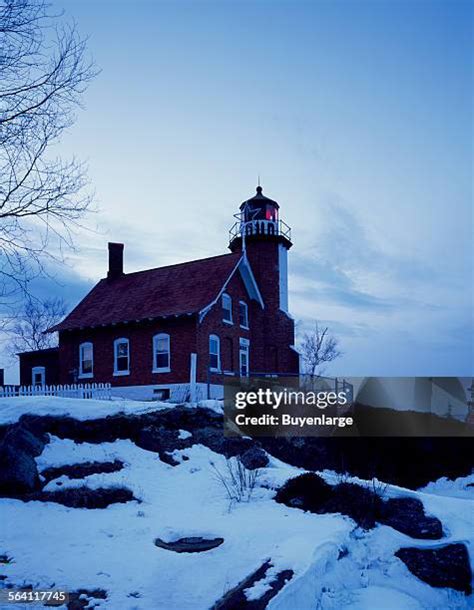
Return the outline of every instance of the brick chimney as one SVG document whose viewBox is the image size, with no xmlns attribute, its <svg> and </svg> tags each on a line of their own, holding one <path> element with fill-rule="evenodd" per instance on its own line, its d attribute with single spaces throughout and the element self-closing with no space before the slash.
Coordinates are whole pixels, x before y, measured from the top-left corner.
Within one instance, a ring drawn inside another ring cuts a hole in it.
<svg viewBox="0 0 474 610">
<path fill-rule="evenodd" d="M 107 277 L 109 279 L 115 279 L 123 275 L 123 256 L 124 244 L 120 243 L 116 243 L 108 242 L 109 263 L 109 267 Z"/>
</svg>

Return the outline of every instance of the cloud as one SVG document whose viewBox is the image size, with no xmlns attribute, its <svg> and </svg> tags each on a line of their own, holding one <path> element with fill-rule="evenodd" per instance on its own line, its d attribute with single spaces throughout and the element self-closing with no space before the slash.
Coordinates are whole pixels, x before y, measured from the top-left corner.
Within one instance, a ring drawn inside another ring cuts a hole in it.
<svg viewBox="0 0 474 610">
<path fill-rule="evenodd" d="M 372 234 L 364 227 L 370 227 L 370 219 L 359 217 L 349 205 L 334 197 L 323 207 L 320 231 L 315 232 L 312 242 L 290 254 L 290 297 L 291 307 L 298 319 L 302 319 L 301 329 L 306 328 L 312 319 L 318 319 L 340 338 L 344 356 L 330 367 L 332 372 L 357 374 L 466 374 L 471 367 L 473 336 L 472 324 L 471 293 L 455 274 L 449 273 L 436 257 L 436 264 L 409 257 L 404 248 L 392 243 L 386 249 L 382 236 Z"/>
</svg>

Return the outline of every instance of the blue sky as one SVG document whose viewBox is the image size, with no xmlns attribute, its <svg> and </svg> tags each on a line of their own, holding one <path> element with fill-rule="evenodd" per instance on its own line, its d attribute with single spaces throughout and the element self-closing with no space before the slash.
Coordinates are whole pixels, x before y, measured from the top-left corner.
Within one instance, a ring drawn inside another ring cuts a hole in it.
<svg viewBox="0 0 474 610">
<path fill-rule="evenodd" d="M 77 233 L 79 252 L 68 256 L 69 270 L 60 270 L 61 284 L 41 284 L 39 291 L 56 291 L 73 305 L 106 270 L 106 241 L 125 241 L 126 270 L 130 271 L 225 252 L 228 231 L 239 203 L 253 193 L 259 173 L 266 194 L 280 202 L 282 216 L 293 228 L 294 246 L 290 253 L 290 309 L 303 326 L 314 318 L 328 324 L 339 339 L 344 355 L 329 368 L 327 373 L 353 375 L 468 375 L 473 372 L 472 123 L 472 10 L 470 2 L 384 2 L 139 2 L 71 0 L 55 4 L 76 21 L 101 72 L 85 96 L 85 109 L 56 150 L 65 156 L 74 154 L 87 161 L 98 210 L 88 222 L 93 231 Z"/>
</svg>

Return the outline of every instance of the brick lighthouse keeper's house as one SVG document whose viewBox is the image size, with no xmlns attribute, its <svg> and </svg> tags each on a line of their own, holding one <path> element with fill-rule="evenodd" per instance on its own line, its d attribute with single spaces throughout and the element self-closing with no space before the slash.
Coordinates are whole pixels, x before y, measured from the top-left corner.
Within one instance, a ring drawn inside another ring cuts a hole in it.
<svg viewBox="0 0 474 610">
<path fill-rule="evenodd" d="M 264 196 L 260 185 L 255 196 L 242 203 L 236 222 L 230 232 L 229 254 L 131 273 L 123 273 L 123 244 L 109 243 L 109 268 L 107 277 L 101 280 L 63 321 L 48 331 L 59 333 L 58 358 L 52 358 L 50 350 L 20 354 L 21 385 L 50 383 L 50 378 L 61 384 L 110 382 L 116 395 L 142 399 L 157 397 L 183 400 L 183 392 L 193 399 L 206 396 L 221 397 L 225 375 L 273 374 L 292 375 L 299 373 L 299 356 L 294 346 L 294 321 L 288 311 L 287 254 L 292 245 L 290 229 L 279 217 L 279 203 Z"/>
</svg>

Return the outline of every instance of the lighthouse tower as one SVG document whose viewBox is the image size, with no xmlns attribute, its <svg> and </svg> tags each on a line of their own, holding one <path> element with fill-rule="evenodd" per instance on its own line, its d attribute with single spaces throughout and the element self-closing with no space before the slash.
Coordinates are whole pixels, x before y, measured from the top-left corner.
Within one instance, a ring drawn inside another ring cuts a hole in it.
<svg viewBox="0 0 474 610">
<path fill-rule="evenodd" d="M 230 232 L 230 242 L 229 247 L 232 252 L 241 251 L 245 252 L 262 294 L 266 307 L 279 310 L 288 313 L 288 266 L 287 262 L 288 250 L 292 247 L 290 227 L 279 218 L 279 203 L 263 195 L 263 188 L 259 185 L 256 190 L 256 195 L 240 204 L 240 213 L 235 215 L 237 220 Z"/>
<path fill-rule="evenodd" d="M 263 299 L 265 313 L 255 310 L 253 314 L 258 320 L 253 327 L 252 343 L 257 347 L 250 351 L 251 370 L 258 373 L 288 375 L 297 375 L 299 371 L 299 358 L 294 346 L 294 319 L 289 315 L 288 302 L 288 250 L 292 247 L 291 228 L 280 219 L 280 207 L 278 203 L 264 195 L 262 187 L 257 186 L 256 195 L 240 204 L 240 213 L 235 215 L 237 221 L 230 231 L 230 240 L 229 247 L 232 252 L 242 252 L 246 256 L 256 280 Z"/>
</svg>

